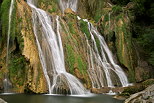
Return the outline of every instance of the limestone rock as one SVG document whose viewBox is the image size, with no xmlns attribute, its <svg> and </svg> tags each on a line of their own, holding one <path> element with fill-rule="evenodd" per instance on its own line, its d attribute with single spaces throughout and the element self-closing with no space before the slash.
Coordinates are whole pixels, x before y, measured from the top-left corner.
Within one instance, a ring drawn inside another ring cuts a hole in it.
<svg viewBox="0 0 154 103">
<path fill-rule="evenodd" d="M 6 102 L 2 99 L 0 97 L 0 103 L 8 103 Z"/>
<path fill-rule="evenodd" d="M 75 14 L 75 13 L 72 9 L 68 8 L 64 11 L 64 13 L 69 14 Z"/>
<path fill-rule="evenodd" d="M 131 97 L 127 99 L 126 98 L 125 103 L 154 103 L 154 84 L 150 86 L 145 89 L 145 90 L 138 93 L 136 93 L 130 96 Z"/>
</svg>

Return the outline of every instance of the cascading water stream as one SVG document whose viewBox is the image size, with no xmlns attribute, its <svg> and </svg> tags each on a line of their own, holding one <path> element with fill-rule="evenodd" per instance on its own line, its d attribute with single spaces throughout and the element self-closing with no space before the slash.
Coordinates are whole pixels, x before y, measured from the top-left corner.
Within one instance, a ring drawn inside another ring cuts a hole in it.
<svg viewBox="0 0 154 103">
<path fill-rule="evenodd" d="M 111 13 L 110 11 L 108 15 L 109 17 L 109 31 L 111 27 Z"/>
<path fill-rule="evenodd" d="M 9 16 L 8 29 L 7 42 L 7 51 L 6 60 L 6 64 L 8 67 L 8 63 L 9 55 L 8 57 L 9 53 L 9 48 L 10 34 L 11 28 L 12 14 L 14 6 L 14 0 L 11 0 L 11 3 L 9 11 Z"/>
<path fill-rule="evenodd" d="M 109 49 L 104 39 L 94 26 L 90 23 L 89 24 L 88 20 L 84 19 L 84 21 L 88 23 L 88 26 L 91 38 L 91 42 L 90 40 L 89 42 L 87 38 L 87 43 L 90 56 L 89 57 L 89 68 L 88 72 L 92 82 L 93 87 L 96 88 L 104 87 L 105 86 L 110 87 L 114 87 L 113 81 L 116 80 L 120 80 L 122 87 L 128 86 L 128 81 L 126 76 L 122 69 L 114 62 L 111 51 Z M 96 40 L 99 41 L 100 50 L 99 50 L 97 45 Z M 117 78 L 112 79 L 113 73 L 111 72 L 114 72 L 114 76 L 115 74 Z M 90 42 L 93 45 L 91 46 L 90 47 Z"/>
<path fill-rule="evenodd" d="M 12 14 L 14 7 L 14 0 L 11 0 L 10 8 L 9 11 L 9 15 L 8 28 L 7 39 L 7 43 L 6 56 L 6 67 L 8 70 L 9 58 L 9 48 L 10 38 L 11 28 Z M 4 75 L 3 85 L 4 87 L 4 93 L 8 93 L 11 86 L 11 83 L 8 77 L 8 75 L 6 72 Z"/>
<path fill-rule="evenodd" d="M 128 81 L 126 76 L 122 69 L 114 62 L 111 51 L 109 49 L 104 39 L 94 26 L 90 23 L 89 23 L 87 19 L 83 19 L 84 21 L 88 23 L 88 28 L 90 33 L 91 39 L 91 44 L 89 41 L 85 34 L 86 39 L 87 38 L 86 43 L 87 41 L 87 49 L 89 50 L 88 55 L 89 53 L 88 60 L 89 66 L 88 73 L 92 83 L 93 88 L 99 88 L 107 86 L 108 87 L 115 87 L 113 86 L 118 84 L 117 83 L 113 83 L 114 80 L 119 81 L 122 87 L 128 86 Z M 77 0 L 72 0 L 73 5 L 74 5 L 73 7 L 69 6 L 68 7 L 69 0 L 68 1 L 60 0 L 60 6 L 63 13 L 66 8 L 70 8 L 74 11 L 76 12 L 77 9 Z M 109 30 L 111 27 L 111 20 L 110 22 L 111 17 L 111 13 L 109 13 Z M 100 46 L 100 51 L 97 46 L 96 40 L 96 38 L 98 42 L 99 40 Z M 82 19 L 78 16 L 77 15 L 78 20 L 80 20 Z M 112 75 L 115 75 L 113 79 Z M 75 10 L 74 10 L 74 6 L 76 8 Z M 92 43 L 92 47 L 91 45 Z"/>
<path fill-rule="evenodd" d="M 60 7 L 63 13 L 64 13 L 65 9 L 70 8 L 75 12 L 77 11 L 77 6 L 78 0 L 59 0 Z"/>
<path fill-rule="evenodd" d="M 86 94 L 87 92 L 87 91 L 79 81 L 79 80 L 72 75 L 66 72 L 64 59 L 64 55 L 63 50 L 62 43 L 60 35 L 60 23 L 58 15 L 56 18 L 56 31 L 53 30 L 51 17 L 44 11 L 36 7 L 35 6 L 31 0 L 28 0 L 28 3 L 32 10 L 33 28 L 36 41 L 38 47 L 39 55 L 43 69 L 44 74 L 48 85 L 49 90 L 49 94 L 69 93 L 70 94 Z"/>
</svg>

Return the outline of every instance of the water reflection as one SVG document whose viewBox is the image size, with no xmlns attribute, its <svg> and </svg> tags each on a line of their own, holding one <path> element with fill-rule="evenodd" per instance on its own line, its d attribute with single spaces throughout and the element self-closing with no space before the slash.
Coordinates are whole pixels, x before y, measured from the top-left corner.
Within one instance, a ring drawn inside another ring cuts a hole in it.
<svg viewBox="0 0 154 103">
<path fill-rule="evenodd" d="M 0 97 L 1 98 L 3 99 L 9 103 L 123 103 L 123 101 L 117 100 L 108 95 L 92 95 L 85 97 L 87 96 L 80 97 L 79 95 L 78 97 L 72 96 L 66 96 L 50 95 L 33 95 L 19 94 L 5 95 L 1 94 Z"/>
</svg>

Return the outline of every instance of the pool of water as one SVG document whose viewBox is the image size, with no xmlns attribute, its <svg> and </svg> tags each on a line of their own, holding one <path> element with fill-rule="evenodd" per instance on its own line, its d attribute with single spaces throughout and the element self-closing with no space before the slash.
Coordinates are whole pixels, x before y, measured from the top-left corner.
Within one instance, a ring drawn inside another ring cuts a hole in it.
<svg viewBox="0 0 154 103">
<path fill-rule="evenodd" d="M 112 96 L 108 95 L 92 95 L 94 94 L 83 96 L 70 96 L 54 95 L 36 95 L 20 94 L 0 94 L 0 98 L 4 99 L 6 102 L 11 103 L 123 103 L 123 101 L 112 98 Z"/>
</svg>

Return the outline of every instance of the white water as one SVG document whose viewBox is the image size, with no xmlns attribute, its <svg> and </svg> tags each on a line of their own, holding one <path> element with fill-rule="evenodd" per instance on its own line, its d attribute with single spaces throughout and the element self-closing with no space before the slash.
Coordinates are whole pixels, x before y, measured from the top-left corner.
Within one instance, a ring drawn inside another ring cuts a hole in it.
<svg viewBox="0 0 154 103">
<path fill-rule="evenodd" d="M 60 7 L 63 13 L 64 13 L 65 9 L 70 8 L 75 12 L 77 11 L 77 6 L 78 0 L 59 0 Z"/>
<path fill-rule="evenodd" d="M 12 14 L 14 7 L 14 0 L 11 0 L 11 2 L 9 12 L 9 16 L 8 27 L 7 40 L 7 44 L 6 57 L 6 67 L 8 70 L 9 53 L 9 46 L 10 38 L 11 28 Z M 4 93 L 10 92 L 9 91 L 10 88 L 9 88 L 11 84 L 11 83 L 8 78 L 7 74 L 4 74 L 3 87 L 4 85 Z"/>
<path fill-rule="evenodd" d="M 111 28 L 111 13 L 110 11 L 108 15 L 109 17 L 109 31 Z"/>
<path fill-rule="evenodd" d="M 128 86 L 128 81 L 126 76 L 123 70 L 114 62 L 112 54 L 107 45 L 103 37 L 91 23 L 89 23 L 87 19 L 84 19 L 84 21 L 88 23 L 88 26 L 91 38 L 90 42 L 86 36 L 88 48 L 87 49 L 89 50 L 88 54 L 90 54 L 88 61 L 89 63 L 89 69 L 88 71 L 90 79 L 91 79 L 93 88 L 100 88 L 105 86 L 110 87 L 114 87 L 115 84 L 113 83 L 115 80 L 119 80 L 122 86 L 123 87 Z M 97 38 L 97 43 L 99 40 L 100 51 L 97 46 L 96 40 Z M 114 74 L 112 73 L 111 75 L 111 72 L 114 72 Z M 114 79 L 113 77 L 114 75 Z"/>
<path fill-rule="evenodd" d="M 79 81 L 79 80 L 72 75 L 66 72 L 65 66 L 63 49 L 62 44 L 60 33 L 60 27 L 59 18 L 57 15 L 56 20 L 56 32 L 53 30 L 51 18 L 46 12 L 36 7 L 35 6 L 31 0 L 28 0 L 28 3 L 32 10 L 33 28 L 36 40 L 37 45 L 38 47 L 39 55 L 43 69 L 44 74 L 48 85 L 49 90 L 49 94 L 65 93 L 76 94 L 86 94 L 87 92 L 87 91 Z"/>
<path fill-rule="evenodd" d="M 90 23 L 89 23 L 87 19 L 84 19 L 84 21 L 88 23 L 88 26 L 91 37 L 91 43 L 89 42 L 87 36 L 87 45 L 88 45 L 87 49 L 90 51 L 87 53 L 91 55 L 88 58 L 89 67 L 88 72 L 90 78 L 92 83 L 93 88 L 100 88 L 105 86 L 110 87 L 114 87 L 114 85 L 118 85 L 112 82 L 115 80 L 119 80 L 121 84 L 123 87 L 128 86 L 128 81 L 126 76 L 123 70 L 114 62 L 112 54 L 107 45 L 104 39 L 94 26 Z M 77 8 L 77 0 L 64 0 L 60 0 L 60 6 L 63 13 L 66 8 L 70 8 L 76 12 Z M 96 37 L 100 44 L 100 50 L 99 52 L 96 42 Z M 111 20 L 110 22 L 111 17 L 111 13 L 109 13 L 109 30 L 111 27 Z M 82 19 L 78 16 L 77 15 L 78 20 L 80 20 Z M 113 72 L 116 74 L 111 74 L 111 72 Z M 111 76 L 116 75 L 114 78 Z M 72 5 L 74 6 L 69 6 Z M 71 1 L 71 3 L 69 2 Z M 92 43 L 92 47 L 91 45 Z"/>
</svg>

